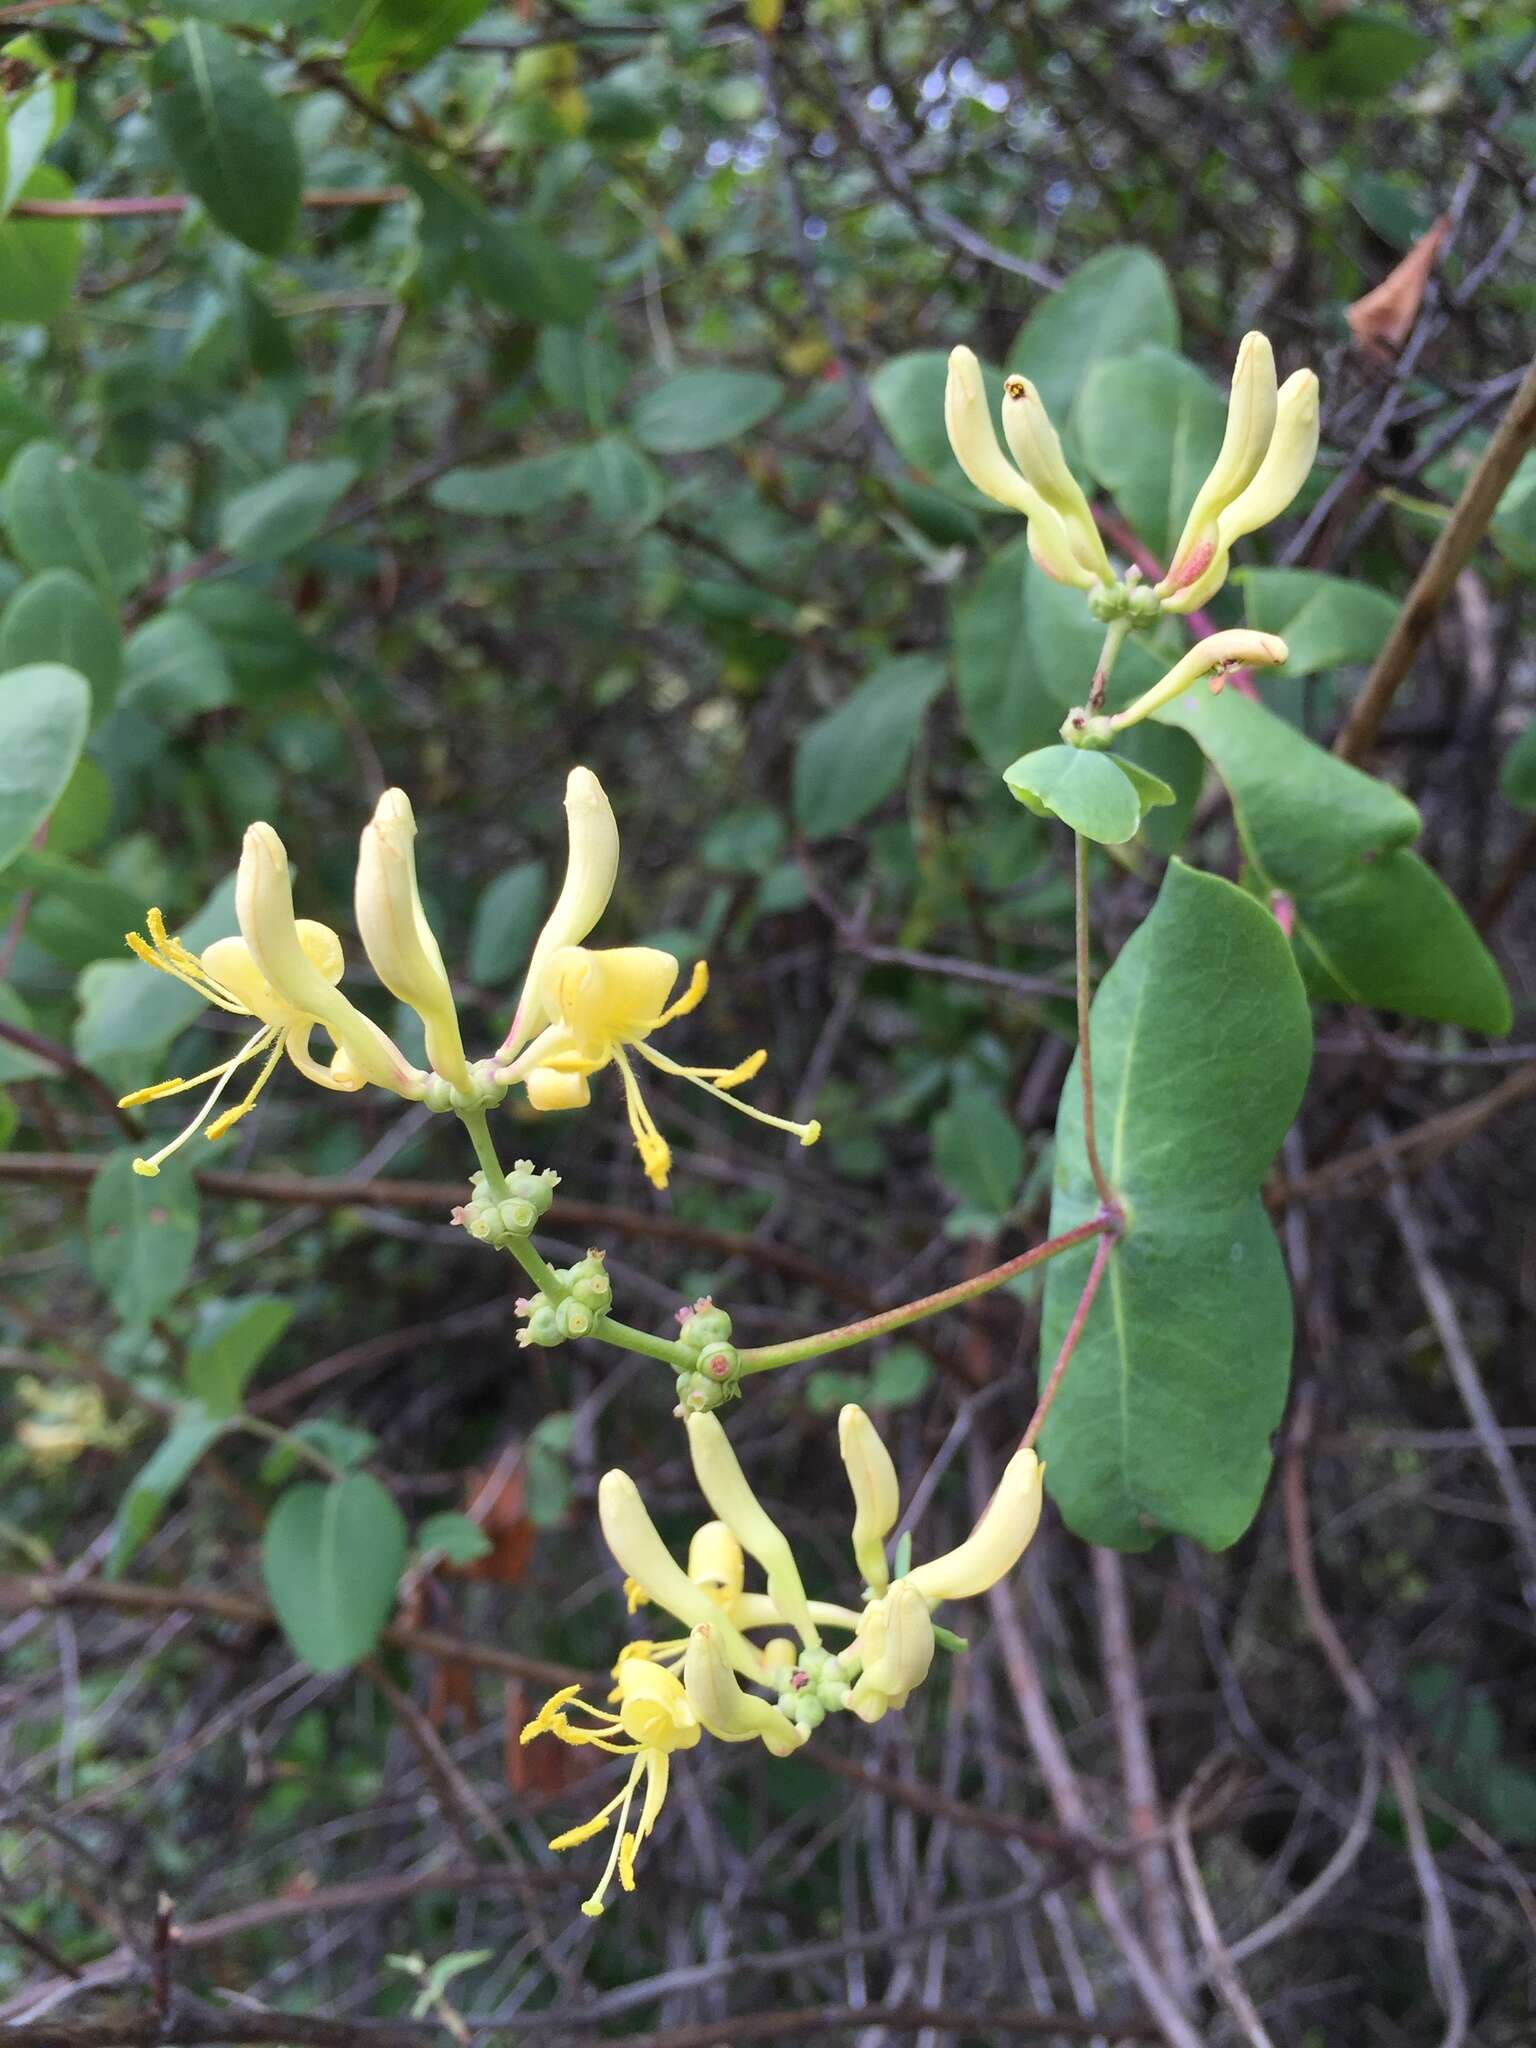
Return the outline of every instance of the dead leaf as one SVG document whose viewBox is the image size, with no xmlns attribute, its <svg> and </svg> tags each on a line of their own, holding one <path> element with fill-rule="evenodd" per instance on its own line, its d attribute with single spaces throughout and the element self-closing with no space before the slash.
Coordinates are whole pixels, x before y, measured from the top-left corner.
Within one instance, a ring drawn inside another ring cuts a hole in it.
<svg viewBox="0 0 1536 2048">
<path fill-rule="evenodd" d="M 1373 360 L 1384 365 L 1392 361 L 1412 330 L 1440 249 L 1450 229 L 1449 217 L 1441 216 L 1379 285 L 1346 308 L 1346 318 L 1358 347 Z"/>
<path fill-rule="evenodd" d="M 535 1530 L 527 1515 L 521 1459 L 502 1458 L 490 1471 L 472 1472 L 467 1476 L 463 1512 L 477 1523 L 492 1546 L 490 1551 L 466 1567 L 448 1568 L 463 1577 L 507 1583 L 518 1583 L 525 1575 L 535 1540 Z"/>
</svg>

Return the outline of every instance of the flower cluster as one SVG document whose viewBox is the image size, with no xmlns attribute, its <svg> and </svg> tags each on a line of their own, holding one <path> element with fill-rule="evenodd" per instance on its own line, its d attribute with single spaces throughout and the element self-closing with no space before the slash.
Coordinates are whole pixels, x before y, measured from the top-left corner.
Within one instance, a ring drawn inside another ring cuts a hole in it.
<svg viewBox="0 0 1536 2048">
<path fill-rule="evenodd" d="M 762 1069 L 766 1051 L 728 1068 L 682 1066 L 649 1044 L 654 1033 L 699 1005 L 708 987 L 707 968 L 699 964 L 683 997 L 670 1002 L 680 965 L 668 952 L 646 947 L 596 949 L 584 944 L 607 906 L 618 873 L 619 841 L 611 806 L 595 774 L 578 767 L 566 783 L 569 859 L 563 887 L 533 949 L 512 1027 L 493 1057 L 471 1064 L 466 1055 L 450 979 L 421 903 L 414 858 L 415 818 L 404 791 L 387 790 L 361 837 L 354 908 L 365 953 L 384 988 L 421 1019 L 427 1065 L 421 1069 L 342 992 L 343 948 L 334 929 L 295 914 L 287 851 L 269 823 L 255 823 L 246 831 L 235 888 L 239 936 L 220 939 L 197 954 L 168 931 L 158 908 L 147 912 L 147 936 L 130 932 L 126 941 L 138 958 L 188 985 L 211 1006 L 257 1026 L 233 1055 L 198 1075 L 159 1082 L 122 1098 L 129 1108 L 212 1084 L 200 1109 L 183 1131 L 134 1168 L 149 1176 L 199 1129 L 215 1140 L 249 1112 L 284 1055 L 307 1079 L 330 1091 L 351 1092 L 370 1084 L 438 1110 L 483 1110 L 519 1083 L 534 1110 L 570 1109 L 590 1102 L 589 1076 L 611 1065 L 620 1073 L 630 1123 L 645 1170 L 656 1187 L 666 1187 L 671 1156 L 645 1101 L 630 1055 L 810 1144 L 821 1127 L 769 1116 L 730 1093 Z M 235 1076 L 259 1060 L 254 1080 L 238 1103 L 213 1115 Z M 309 1049 L 317 1029 L 331 1042 L 324 1065 Z M 521 1212 L 502 1221 L 508 1230 L 522 1230 Z"/>
<path fill-rule="evenodd" d="M 715 1415 L 691 1412 L 685 1422 L 694 1473 L 715 1519 L 695 1532 L 685 1570 L 667 1549 L 630 1477 L 614 1469 L 599 1484 L 599 1516 L 606 1545 L 625 1573 L 631 1608 L 653 1603 L 688 1630 L 672 1640 L 631 1642 L 620 1652 L 607 1708 L 586 1702 L 578 1685 L 559 1690 L 522 1730 L 523 1742 L 544 1734 L 633 1760 L 623 1786 L 592 1818 L 551 1841 L 553 1850 L 570 1848 L 613 1826 L 608 1861 L 582 1912 L 598 1916 L 614 1879 L 633 1890 L 635 1855 L 655 1825 L 667 1793 L 671 1754 L 696 1746 L 704 1732 L 727 1742 L 759 1741 L 775 1757 L 791 1756 L 830 1713 L 849 1712 L 868 1723 L 902 1707 L 928 1674 L 937 1646 L 964 1647 L 932 1621 L 939 1603 L 981 1594 L 1012 1570 L 1035 1532 L 1041 1510 L 1043 1469 L 1031 1449 L 1017 1450 L 974 1530 L 956 1549 L 893 1577 L 885 1550 L 899 1513 L 898 1482 L 889 1453 L 863 1409 L 849 1404 L 839 1417 L 839 1445 L 854 1500 L 853 1553 L 865 1586 L 862 1610 L 810 1599 L 789 1541 L 755 1496 Z M 747 1556 L 764 1572 L 763 1590 L 745 1590 Z M 823 1630 L 848 1638 L 839 1651 L 827 1647 Z"/>
<path fill-rule="evenodd" d="M 1086 495 L 1072 474 L 1036 386 L 1025 376 L 1010 375 L 1003 386 L 1002 424 L 1012 464 L 999 446 L 980 364 L 971 349 L 957 346 L 951 353 L 945 403 L 946 425 L 956 460 L 977 490 L 1026 517 L 1030 554 L 1046 575 L 1084 590 L 1095 616 L 1137 627 L 1153 624 L 1161 613 L 1187 614 L 1199 611 L 1227 582 L 1232 544 L 1282 515 L 1295 498 L 1315 462 L 1319 432 L 1319 385 L 1313 370 L 1301 369 L 1277 386 L 1273 351 L 1265 335 L 1250 331 L 1240 344 L 1233 375 L 1225 433 L 1217 459 L 1196 497 L 1166 573 L 1153 585 L 1144 584 L 1138 567 L 1117 581 Z M 1208 635 L 1133 705 L 1109 719 L 1098 716 L 1098 703 L 1071 714 L 1061 737 L 1078 746 L 1107 747 L 1115 733 L 1139 721 L 1207 674 L 1220 679 L 1229 669 L 1284 662 L 1286 644 L 1273 635 L 1237 629 Z"/>
</svg>

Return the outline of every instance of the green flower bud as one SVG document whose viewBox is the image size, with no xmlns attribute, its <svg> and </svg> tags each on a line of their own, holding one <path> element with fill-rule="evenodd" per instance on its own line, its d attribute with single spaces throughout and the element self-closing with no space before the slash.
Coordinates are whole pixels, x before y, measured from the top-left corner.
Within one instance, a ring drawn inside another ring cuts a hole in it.
<svg viewBox="0 0 1536 2048">
<path fill-rule="evenodd" d="M 586 1305 L 572 1297 L 568 1297 L 559 1303 L 555 1314 L 561 1334 L 570 1338 L 584 1337 L 590 1333 L 595 1319 L 593 1313 Z"/>
<path fill-rule="evenodd" d="M 679 1313 L 679 1342 L 691 1350 L 700 1351 L 707 1346 L 729 1343 L 732 1333 L 732 1319 L 726 1311 L 717 1307 L 709 1297 L 703 1297 Z"/>
<path fill-rule="evenodd" d="M 728 1397 L 729 1389 L 720 1383 L 696 1371 L 680 1374 L 677 1383 L 679 1414 L 702 1414 L 719 1407 Z"/>
<path fill-rule="evenodd" d="M 558 1311 L 539 1298 L 539 1305 L 531 1309 L 525 1328 L 517 1334 L 519 1346 L 551 1347 L 563 1341 L 566 1333 L 561 1326 Z"/>
</svg>

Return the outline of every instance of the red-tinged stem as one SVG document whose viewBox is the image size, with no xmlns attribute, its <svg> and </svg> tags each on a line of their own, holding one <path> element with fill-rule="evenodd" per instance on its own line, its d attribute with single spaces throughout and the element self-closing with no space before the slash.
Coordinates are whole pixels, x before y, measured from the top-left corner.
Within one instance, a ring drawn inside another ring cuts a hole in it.
<svg viewBox="0 0 1536 2048">
<path fill-rule="evenodd" d="M 1080 1298 L 1034 1413 L 1022 1439 L 1022 1447 L 1032 1447 L 1045 1421 L 1081 1335 L 1108 1261 L 1117 1232 L 1106 1229 L 1101 1236 Z"/>
<path fill-rule="evenodd" d="M 1029 1269 L 1097 1236 L 1105 1242 L 1121 1228 L 1118 1213 L 1104 1213 L 999 1265 L 951 1287 L 849 1324 L 777 1345 L 740 1351 L 743 1374 L 757 1373 L 854 1346 L 967 1302 L 991 1291 Z"/>
<path fill-rule="evenodd" d="M 176 216 L 185 212 L 190 202 L 186 195 L 170 194 L 60 200 L 20 200 L 10 209 L 13 216 L 74 219 L 95 218 L 101 219 Z M 379 187 L 317 189 L 304 192 L 301 204 L 310 209 L 340 209 L 389 205 L 404 202 L 412 195 L 402 184 Z"/>
</svg>

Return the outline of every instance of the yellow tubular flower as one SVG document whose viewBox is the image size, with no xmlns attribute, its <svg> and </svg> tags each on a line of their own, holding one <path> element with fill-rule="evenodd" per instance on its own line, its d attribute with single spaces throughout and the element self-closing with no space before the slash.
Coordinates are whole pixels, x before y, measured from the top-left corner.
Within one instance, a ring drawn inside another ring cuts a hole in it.
<svg viewBox="0 0 1536 2048">
<path fill-rule="evenodd" d="M 1086 496 L 1066 462 L 1058 436 L 1035 385 L 1023 375 L 1010 375 L 1005 381 L 1002 414 L 1004 437 L 1023 477 L 1060 516 L 1076 559 L 1100 582 L 1113 582 L 1113 572 Z"/>
<path fill-rule="evenodd" d="M 265 982 L 285 1005 L 320 1022 L 338 1047 L 332 1066 L 333 1075 L 355 1087 L 370 1082 L 408 1099 L 420 1100 L 429 1077 L 409 1063 L 385 1033 L 341 994 L 306 952 L 295 918 L 288 861 L 282 842 L 269 824 L 257 823 L 247 829 L 237 876 L 236 908 L 241 934 Z"/>
<path fill-rule="evenodd" d="M 1030 551 L 1041 568 L 1056 580 L 1087 589 L 1102 579 L 1096 571 L 1077 559 L 1063 517 L 1005 457 L 997 438 L 980 365 L 973 351 L 963 346 L 951 350 L 945 397 L 945 423 L 952 450 L 963 472 L 978 491 L 1026 517 Z"/>
<path fill-rule="evenodd" d="M 1251 482 L 1269 448 L 1276 420 L 1277 388 L 1272 346 L 1264 335 L 1254 330 L 1243 337 L 1234 367 L 1224 439 L 1217 460 L 1196 497 L 1165 576 L 1156 587 L 1159 594 L 1172 593 L 1203 576 L 1216 551 L 1218 516 Z"/>
<path fill-rule="evenodd" d="M 722 1521 L 711 1521 L 701 1526 L 691 1539 L 686 1572 L 691 1581 L 708 1593 L 727 1614 L 731 1614 L 744 1586 L 745 1564 L 741 1543 Z"/>
<path fill-rule="evenodd" d="M 855 1644 L 865 1664 L 848 1700 L 849 1709 L 868 1723 L 880 1720 L 888 1709 L 903 1709 L 912 1691 L 926 1679 L 935 1653 L 935 1640 L 929 1602 L 909 1577 L 896 1582 L 882 1598 L 870 1605 Z"/>
<path fill-rule="evenodd" d="M 838 1428 L 840 1452 L 847 1472 L 856 1508 L 851 1542 L 857 1567 L 874 1595 L 882 1594 L 890 1583 L 884 1544 L 899 1515 L 899 1483 L 889 1452 L 867 1414 L 855 1404 L 847 1404 L 840 1410 Z"/>
<path fill-rule="evenodd" d="M 193 1120 L 172 1140 L 150 1157 L 133 1161 L 135 1173 L 155 1177 L 162 1163 L 205 1124 L 239 1068 L 265 1054 L 255 1081 L 241 1101 L 207 1124 L 206 1137 L 215 1141 L 251 1110 L 284 1053 L 305 1078 L 331 1091 L 352 1092 L 363 1085 L 361 1076 L 321 1068 L 309 1054 L 310 1036 L 322 1019 L 283 1000 L 269 984 L 243 938 L 229 937 L 215 942 L 198 955 L 167 931 L 161 912 L 153 907 L 146 915 L 148 937 L 127 933 L 125 942 L 141 961 L 181 982 L 216 1009 L 257 1022 L 261 1028 L 228 1059 L 192 1077 L 170 1079 L 132 1092 L 122 1098 L 119 1107 L 134 1107 L 212 1083 L 211 1092 Z M 327 925 L 300 919 L 295 926 L 297 944 L 322 985 L 330 989 L 341 979 L 343 955 L 339 938 Z"/>
<path fill-rule="evenodd" d="M 753 1494 L 721 1424 L 713 1413 L 690 1413 L 686 1419 L 690 1456 L 701 1491 L 717 1516 L 765 1571 L 768 1596 L 777 1610 L 796 1631 L 807 1648 L 820 1646 L 820 1637 L 789 1542 Z"/>
<path fill-rule="evenodd" d="M 569 1686 L 554 1695 L 520 1733 L 524 1743 L 548 1732 L 572 1746 L 592 1746 L 614 1755 L 635 1757 L 622 1790 L 587 1821 L 552 1839 L 548 1846 L 556 1852 L 574 1847 L 602 1831 L 615 1813 L 613 1844 L 603 1874 L 581 1911 L 590 1918 L 600 1915 L 616 1871 L 626 1892 L 634 1889 L 634 1858 L 639 1847 L 652 1832 L 664 1802 L 669 1782 L 670 1753 L 695 1746 L 701 1737 L 701 1720 L 675 1675 L 638 1656 L 619 1663 L 616 1713 L 579 1699 L 580 1686 Z M 642 1779 L 646 1788 L 641 1815 L 633 1831 L 628 1828 L 629 1813 Z M 585 1723 L 571 1721 L 570 1712 L 578 1710 L 590 1719 Z"/>
<path fill-rule="evenodd" d="M 1182 588 L 1163 600 L 1163 609 L 1183 613 L 1198 609 L 1225 582 L 1231 545 L 1285 513 L 1306 479 L 1315 460 L 1319 436 L 1319 387 L 1315 372 L 1305 368 L 1289 377 L 1278 392 L 1274 431 L 1262 461 L 1246 488 L 1219 512 L 1212 560 Z M 1184 571 L 1187 578 L 1199 563 L 1194 561 Z"/>
<path fill-rule="evenodd" d="M 587 1077 L 612 1063 L 620 1071 L 631 1128 L 647 1175 L 658 1189 L 667 1185 L 672 1155 L 646 1104 L 629 1053 L 634 1052 L 656 1069 L 687 1081 L 756 1121 L 797 1136 L 805 1146 L 820 1138 L 820 1122 L 798 1123 L 771 1115 L 735 1098 L 729 1091 L 756 1076 L 767 1058 L 763 1049 L 731 1068 L 681 1066 L 648 1043 L 651 1034 L 697 1007 L 708 989 L 707 967 L 699 962 L 682 997 L 668 1003 L 680 968 L 672 955 L 653 948 L 590 949 L 571 943 L 549 953 L 538 992 L 541 1013 L 552 1019 L 509 1065 L 497 1065 L 498 1080 L 524 1083 L 532 1106 L 542 1109 L 582 1106 L 590 1099 Z"/>
<path fill-rule="evenodd" d="M 401 789 L 385 790 L 362 837 L 356 874 L 355 907 L 358 929 L 368 958 L 388 991 L 416 1012 L 424 1025 L 428 1063 L 433 1071 L 458 1089 L 468 1090 L 472 1084 L 451 989 L 438 944 L 427 921 L 419 895 L 414 856 L 416 824 L 409 799 Z"/>
<path fill-rule="evenodd" d="M 644 1586 L 651 1600 L 690 1629 L 704 1621 L 718 1626 L 721 1643 L 735 1669 L 749 1679 L 761 1682 L 763 1667 L 760 1652 L 723 1613 L 709 1592 L 697 1585 L 676 1562 L 659 1535 L 631 1478 L 613 1469 L 604 1475 L 598 1489 L 599 1519 L 606 1545 L 623 1571 Z"/>
<path fill-rule="evenodd" d="M 713 1625 L 704 1623 L 691 1630 L 685 1657 L 683 1681 L 688 1699 L 706 1730 L 722 1741 L 737 1742 L 760 1739 L 773 1755 L 780 1758 L 790 1755 L 808 1739 L 809 1731 L 796 1725 L 768 1701 L 743 1690 L 717 1640 Z"/>
<path fill-rule="evenodd" d="M 1288 644 L 1277 636 L 1248 629 L 1230 629 L 1208 636 L 1195 644 L 1177 664 L 1135 702 L 1106 721 L 1111 731 L 1119 731 L 1142 720 L 1210 673 L 1230 668 L 1279 665 L 1288 657 Z"/>
<path fill-rule="evenodd" d="M 596 775 L 583 766 L 569 772 L 564 800 L 568 827 L 568 865 L 560 894 L 534 946 L 519 1002 L 506 1038 L 496 1056 L 499 1062 L 508 1063 L 536 1032 L 551 1020 L 542 998 L 543 979 L 550 956 L 564 946 L 580 944 L 596 926 L 612 894 L 619 856 L 618 828 L 608 800 Z"/>
<path fill-rule="evenodd" d="M 912 1570 L 893 1592 L 904 1586 L 916 1589 L 929 1604 L 976 1595 L 990 1588 L 1013 1569 L 1035 1532 L 1041 1512 L 1043 1468 L 1032 1449 L 1019 1449 L 1011 1458 L 993 1496 L 969 1537 L 955 1549 Z"/>
</svg>

